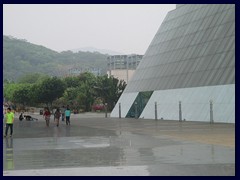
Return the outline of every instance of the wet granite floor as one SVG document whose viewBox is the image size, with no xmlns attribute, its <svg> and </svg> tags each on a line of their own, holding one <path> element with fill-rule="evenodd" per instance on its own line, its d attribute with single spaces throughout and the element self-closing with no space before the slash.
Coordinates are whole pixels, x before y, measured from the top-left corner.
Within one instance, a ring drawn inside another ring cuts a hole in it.
<svg viewBox="0 0 240 180">
<path fill-rule="evenodd" d="M 3 163 L 4 167 L 3 172 L 3 176 L 20 175 L 97 175 L 116 175 L 165 176 L 180 176 L 178 175 L 191 176 L 209 175 L 218 176 L 230 176 L 235 175 L 235 146 L 229 146 L 222 144 L 198 142 L 197 140 L 181 139 L 175 138 L 168 132 L 174 132 L 184 134 L 193 134 L 197 132 L 208 133 L 209 138 L 215 134 L 220 132 L 222 136 L 229 136 L 229 133 L 235 132 L 235 125 L 231 124 L 214 124 L 191 122 L 182 123 L 169 121 L 159 122 L 152 120 L 120 119 L 114 118 L 104 118 L 103 114 L 98 114 L 89 116 L 80 114 L 72 116 L 71 121 L 71 125 L 67 126 L 64 122 L 60 122 L 59 128 L 51 121 L 50 127 L 46 127 L 44 121 L 41 116 L 36 115 L 39 121 L 15 121 L 13 138 L 3 138 Z"/>
</svg>

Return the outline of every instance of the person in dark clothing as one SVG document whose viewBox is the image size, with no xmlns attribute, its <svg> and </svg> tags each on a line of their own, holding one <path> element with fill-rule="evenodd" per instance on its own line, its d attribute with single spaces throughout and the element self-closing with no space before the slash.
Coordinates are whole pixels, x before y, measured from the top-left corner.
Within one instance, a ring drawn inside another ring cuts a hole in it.
<svg viewBox="0 0 240 180">
<path fill-rule="evenodd" d="M 25 119 L 28 121 L 39 120 L 36 118 L 31 117 L 33 116 L 28 115 L 24 115 Z"/>
<path fill-rule="evenodd" d="M 55 112 L 54 117 L 57 123 L 57 128 L 59 125 L 59 120 L 61 116 L 61 113 L 58 107 L 57 110 Z"/>
<path fill-rule="evenodd" d="M 22 112 L 19 117 L 19 119 L 21 122 L 24 118 Z"/>
</svg>

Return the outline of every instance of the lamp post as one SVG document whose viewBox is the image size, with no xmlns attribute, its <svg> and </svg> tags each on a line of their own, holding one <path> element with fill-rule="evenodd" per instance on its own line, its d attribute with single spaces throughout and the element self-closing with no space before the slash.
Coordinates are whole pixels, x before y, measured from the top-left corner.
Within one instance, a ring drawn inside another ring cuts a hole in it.
<svg viewBox="0 0 240 180">
<path fill-rule="evenodd" d="M 137 102 L 135 102 L 135 119 L 139 118 L 138 117 L 137 106 Z"/>
<path fill-rule="evenodd" d="M 107 118 L 107 103 L 105 103 L 105 118 Z"/>
</svg>

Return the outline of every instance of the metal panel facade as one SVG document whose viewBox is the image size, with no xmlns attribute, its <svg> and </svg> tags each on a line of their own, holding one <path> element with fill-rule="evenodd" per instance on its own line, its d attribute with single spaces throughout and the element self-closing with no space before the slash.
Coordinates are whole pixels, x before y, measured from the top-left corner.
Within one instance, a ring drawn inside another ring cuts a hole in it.
<svg viewBox="0 0 240 180">
<path fill-rule="evenodd" d="M 235 123 L 235 4 L 189 4 L 185 5 L 181 4 L 174 10 L 169 12 L 152 41 L 130 82 L 128 84 L 120 100 L 132 104 L 134 100 L 129 101 L 122 98 L 134 93 L 149 91 L 154 91 L 140 117 L 154 119 L 154 105 L 156 101 L 158 105 L 158 119 L 162 118 L 172 120 L 179 120 L 178 110 L 178 103 L 182 100 L 183 110 L 183 119 L 194 121 L 210 121 L 209 103 L 212 99 L 214 110 L 214 120 L 217 122 Z"/>
</svg>

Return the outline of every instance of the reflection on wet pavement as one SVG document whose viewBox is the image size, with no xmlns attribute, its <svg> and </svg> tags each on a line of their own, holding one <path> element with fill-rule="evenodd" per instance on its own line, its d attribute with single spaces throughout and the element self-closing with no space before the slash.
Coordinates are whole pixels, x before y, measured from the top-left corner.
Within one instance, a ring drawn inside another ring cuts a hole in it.
<svg viewBox="0 0 240 180">
<path fill-rule="evenodd" d="M 96 118 L 92 126 L 87 119 L 73 120 L 71 126 L 66 126 L 62 123 L 58 129 L 54 124 L 48 128 L 44 126 L 44 121 L 34 122 L 16 122 L 13 138 L 5 138 L 3 141 L 4 175 L 8 175 L 25 172 L 28 174 L 36 175 L 42 172 L 49 175 L 55 172 L 64 175 L 71 171 L 75 172 L 74 168 L 78 168 L 76 175 L 87 175 L 87 171 L 83 171 L 83 168 L 95 168 L 95 174 L 88 175 L 100 175 L 97 168 L 111 169 L 112 174 L 105 173 L 111 175 L 118 175 L 116 168 L 124 169 L 124 167 L 132 167 L 134 171 L 122 171 L 122 175 L 131 175 L 138 172 L 141 169 L 145 169 L 138 175 L 235 175 L 235 147 L 230 147 L 212 144 L 207 144 L 191 141 L 178 140 L 163 134 L 156 135 L 146 134 L 144 126 L 140 127 L 133 123 L 125 122 L 124 128 L 119 129 L 119 121 L 114 121 L 116 125 L 111 124 L 111 128 L 104 125 L 104 122 L 112 120 Z M 52 170 L 47 173 L 45 169 Z M 155 128 L 152 132 L 156 132 Z"/>
</svg>

